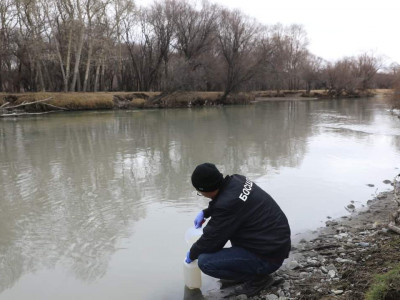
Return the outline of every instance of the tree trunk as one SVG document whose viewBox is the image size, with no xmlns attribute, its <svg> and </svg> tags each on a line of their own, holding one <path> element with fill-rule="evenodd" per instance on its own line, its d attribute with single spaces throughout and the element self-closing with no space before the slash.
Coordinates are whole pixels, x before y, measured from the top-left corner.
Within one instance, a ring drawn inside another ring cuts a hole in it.
<svg viewBox="0 0 400 300">
<path fill-rule="evenodd" d="M 81 55 L 83 46 L 84 38 L 84 32 L 83 27 L 81 30 L 78 47 L 76 50 L 75 64 L 74 67 L 73 77 L 70 89 L 71 92 L 75 91 L 75 89 L 77 82 L 79 70 Z"/>
<path fill-rule="evenodd" d="M 100 91 L 104 91 L 105 89 L 105 59 L 103 56 L 102 61 L 102 68 L 101 72 L 100 87 Z"/>
<path fill-rule="evenodd" d="M 0 92 L 3 92 L 3 71 L 2 67 L 3 63 L 2 64 L 2 59 L 0 56 Z"/>
<path fill-rule="evenodd" d="M 92 54 L 92 42 L 90 39 L 89 41 L 88 57 L 87 61 L 85 73 L 83 87 L 82 91 L 85 92 L 87 91 L 88 82 L 90 73 L 91 58 Z"/>
<path fill-rule="evenodd" d="M 42 70 L 40 62 L 40 61 L 37 57 L 37 63 L 36 61 L 37 67 L 37 73 L 39 82 L 40 90 L 41 92 L 45 92 L 45 86 L 43 76 Z"/>
<path fill-rule="evenodd" d="M 65 70 L 64 71 L 64 66 L 59 45 L 57 39 L 56 41 L 56 45 L 57 55 L 59 59 L 60 66 L 63 77 L 63 88 L 64 92 L 68 92 L 69 84 L 70 69 L 70 65 L 72 42 L 72 28 L 70 28 L 68 34 L 68 40 L 67 53 L 65 66 Z"/>
<path fill-rule="evenodd" d="M 99 84 L 99 79 L 101 63 L 100 58 L 97 62 L 95 78 L 94 87 L 94 92 L 98 92 Z"/>
</svg>

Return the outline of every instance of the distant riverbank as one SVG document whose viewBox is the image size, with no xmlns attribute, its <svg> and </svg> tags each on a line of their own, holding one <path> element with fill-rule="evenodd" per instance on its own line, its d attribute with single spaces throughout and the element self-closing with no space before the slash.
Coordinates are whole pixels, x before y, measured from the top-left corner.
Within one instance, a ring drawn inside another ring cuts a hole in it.
<svg viewBox="0 0 400 300">
<path fill-rule="evenodd" d="M 161 108 L 181 108 L 211 106 L 226 105 L 249 104 L 256 100 L 289 100 L 296 99 L 301 100 L 308 99 L 310 100 L 331 98 L 326 91 L 317 91 L 307 94 L 303 91 L 262 91 L 232 94 L 223 99 L 223 92 L 189 92 L 179 91 L 170 93 L 152 92 L 109 92 L 87 93 L 59 93 L 43 92 L 31 93 L 9 94 L 4 93 L 0 94 L 0 115 L 22 115 L 32 113 L 44 113 L 64 110 L 68 111 L 91 110 L 132 109 Z M 385 94 L 390 93 L 390 90 L 367 91 L 360 96 L 372 96 L 378 94 Z"/>
<path fill-rule="evenodd" d="M 36 93 L 6 94 L 0 94 L 0 110 L 3 114 L 15 112 L 14 108 L 18 108 L 18 112 L 30 113 L 45 112 L 61 110 L 77 111 L 80 110 L 99 110 L 122 109 L 170 108 L 225 105 L 248 104 L 255 100 L 255 95 L 252 93 L 241 93 L 229 95 L 223 99 L 223 92 L 174 92 L 170 93 L 152 92 L 110 92 L 88 93 L 61 93 L 40 92 Z"/>
</svg>

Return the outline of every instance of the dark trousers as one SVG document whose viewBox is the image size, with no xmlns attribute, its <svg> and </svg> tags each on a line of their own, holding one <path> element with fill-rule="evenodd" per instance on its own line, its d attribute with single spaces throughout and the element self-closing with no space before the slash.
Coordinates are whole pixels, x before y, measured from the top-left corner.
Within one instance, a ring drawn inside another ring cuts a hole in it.
<svg viewBox="0 0 400 300">
<path fill-rule="evenodd" d="M 216 278 L 230 280 L 245 281 L 255 279 L 257 276 L 269 274 L 279 269 L 282 263 L 273 263 L 260 258 L 260 257 L 240 247 L 233 247 L 229 248 L 225 248 L 215 253 L 204 253 L 199 256 L 198 261 L 198 265 L 203 273 Z"/>
</svg>

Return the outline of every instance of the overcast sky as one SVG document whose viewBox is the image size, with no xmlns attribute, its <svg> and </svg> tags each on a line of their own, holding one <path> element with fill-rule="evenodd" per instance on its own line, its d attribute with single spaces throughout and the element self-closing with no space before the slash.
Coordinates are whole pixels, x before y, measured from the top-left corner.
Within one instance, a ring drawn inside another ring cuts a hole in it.
<svg viewBox="0 0 400 300">
<path fill-rule="evenodd" d="M 386 57 L 386 63 L 395 62 L 400 63 L 400 0 L 337 0 L 331 1 L 319 0 L 209 0 L 210 3 L 216 3 L 232 9 L 236 8 L 264 24 L 269 25 L 280 23 L 284 25 L 297 24 L 302 24 L 306 30 L 309 41 L 309 50 L 314 54 L 328 60 L 333 61 L 348 56 L 355 56 L 364 52 L 372 53 Z M 146 6 L 154 1 L 151 0 L 136 0 L 137 4 Z"/>
</svg>

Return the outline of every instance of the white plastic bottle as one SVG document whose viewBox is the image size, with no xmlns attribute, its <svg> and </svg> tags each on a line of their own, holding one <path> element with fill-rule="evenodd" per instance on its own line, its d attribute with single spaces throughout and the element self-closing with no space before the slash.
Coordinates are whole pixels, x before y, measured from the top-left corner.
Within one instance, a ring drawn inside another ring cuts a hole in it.
<svg viewBox="0 0 400 300">
<path fill-rule="evenodd" d="M 197 259 L 192 262 L 188 264 L 184 260 L 183 264 L 185 285 L 190 289 L 197 289 L 201 288 L 201 272 L 198 266 L 198 262 Z M 186 231 L 185 235 L 185 239 L 188 245 L 190 246 L 197 241 L 200 236 L 201 236 L 203 232 L 203 228 L 197 228 L 191 227 Z"/>
<path fill-rule="evenodd" d="M 195 260 L 189 264 L 184 260 L 183 264 L 184 272 L 184 277 L 185 285 L 190 289 L 201 288 L 201 283 L 202 285 L 201 278 L 201 272 L 198 266 L 197 260 Z"/>
</svg>

